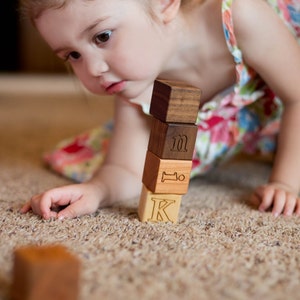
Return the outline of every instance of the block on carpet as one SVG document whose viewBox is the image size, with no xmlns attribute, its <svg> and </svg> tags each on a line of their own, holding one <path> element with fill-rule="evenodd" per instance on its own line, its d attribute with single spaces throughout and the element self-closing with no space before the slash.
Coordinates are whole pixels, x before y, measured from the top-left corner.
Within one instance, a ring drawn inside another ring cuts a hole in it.
<svg viewBox="0 0 300 300">
<path fill-rule="evenodd" d="M 53 245 L 51 246 L 32 246 L 22 247 L 15 250 L 14 255 L 13 282 L 11 292 L 12 300 L 74 300 L 78 299 L 79 289 L 79 276 L 80 262 L 75 256 L 68 252 L 66 248 L 60 245 Z"/>
</svg>

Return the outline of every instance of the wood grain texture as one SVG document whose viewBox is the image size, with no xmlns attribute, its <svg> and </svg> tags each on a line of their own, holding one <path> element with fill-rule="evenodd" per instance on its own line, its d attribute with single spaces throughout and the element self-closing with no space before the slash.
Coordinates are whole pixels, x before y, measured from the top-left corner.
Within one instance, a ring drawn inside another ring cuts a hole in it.
<svg viewBox="0 0 300 300">
<path fill-rule="evenodd" d="M 150 151 L 147 151 L 144 168 L 143 177 L 143 183 L 151 192 L 156 193 L 164 193 L 177 194 L 184 195 L 188 190 L 191 169 L 192 165 L 192 161 L 184 160 L 171 160 L 161 159 Z"/>
<path fill-rule="evenodd" d="M 139 218 L 141 222 L 162 222 L 166 223 L 169 222 L 173 223 L 177 223 L 179 214 L 181 201 L 182 197 L 181 195 L 171 194 L 161 194 L 153 193 L 149 190 L 143 185 L 139 204 L 138 213 Z"/>
<path fill-rule="evenodd" d="M 149 139 L 148 150 L 163 159 L 188 160 L 192 160 L 194 149 L 197 133 L 197 126 L 190 124 L 166 123 L 154 118 L 153 119 L 152 126 Z"/>
<path fill-rule="evenodd" d="M 182 82 L 170 81 L 156 80 L 154 84 L 150 108 L 150 114 L 156 118 L 164 122 L 179 123 L 186 123 L 195 124 L 198 114 L 200 103 L 201 92 L 200 89 L 183 83 Z"/>
<path fill-rule="evenodd" d="M 23 247 L 15 250 L 14 255 L 13 282 L 11 292 L 12 300 L 51 300 L 55 299 L 74 300 L 78 299 L 79 293 L 79 272 L 80 264 L 78 259 L 67 251 L 63 246 L 57 245 L 45 246 L 41 247 L 37 246 L 33 246 Z"/>
</svg>

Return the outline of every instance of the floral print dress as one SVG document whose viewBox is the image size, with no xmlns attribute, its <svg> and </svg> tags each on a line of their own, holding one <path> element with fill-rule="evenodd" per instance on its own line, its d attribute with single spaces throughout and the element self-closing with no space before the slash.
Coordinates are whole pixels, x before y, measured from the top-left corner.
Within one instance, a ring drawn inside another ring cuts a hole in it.
<svg viewBox="0 0 300 300">
<path fill-rule="evenodd" d="M 198 131 L 194 153 L 191 177 L 203 174 L 222 162 L 240 152 L 268 154 L 274 152 L 276 147 L 276 138 L 279 128 L 283 106 L 280 100 L 265 83 L 259 75 L 244 62 L 242 52 L 237 46 L 232 19 L 231 8 L 233 0 L 223 0 L 222 5 L 223 27 L 228 48 L 232 55 L 236 64 L 237 81 L 234 86 L 221 93 L 203 105 L 199 112 L 197 121 Z M 104 127 L 100 127 L 65 140 L 60 143 L 51 151 L 44 156 L 46 163 L 55 171 L 77 182 L 82 182 L 90 179 L 102 162 L 107 150 L 112 130 L 112 123 Z M 266 0 L 269 4 L 280 17 L 300 44 L 300 0 Z"/>
</svg>

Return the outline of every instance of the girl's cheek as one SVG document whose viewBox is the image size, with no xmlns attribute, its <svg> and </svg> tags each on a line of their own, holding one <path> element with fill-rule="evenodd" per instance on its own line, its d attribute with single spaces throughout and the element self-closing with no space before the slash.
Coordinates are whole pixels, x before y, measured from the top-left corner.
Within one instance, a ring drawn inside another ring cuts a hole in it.
<svg viewBox="0 0 300 300">
<path fill-rule="evenodd" d="M 87 81 L 88 83 L 88 79 L 87 74 L 85 74 L 83 70 L 79 68 L 75 68 L 73 67 L 72 69 L 77 78 L 78 78 L 85 86 Z"/>
</svg>

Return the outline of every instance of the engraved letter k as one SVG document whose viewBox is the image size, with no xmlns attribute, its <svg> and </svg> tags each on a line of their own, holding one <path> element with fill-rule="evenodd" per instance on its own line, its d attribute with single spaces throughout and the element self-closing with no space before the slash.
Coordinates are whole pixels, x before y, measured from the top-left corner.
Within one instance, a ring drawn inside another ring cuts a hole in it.
<svg viewBox="0 0 300 300">
<path fill-rule="evenodd" d="M 151 218 L 147 221 L 158 222 L 166 222 L 168 221 L 173 222 L 175 221 L 171 220 L 165 210 L 166 210 L 166 208 L 175 203 L 175 200 L 163 199 L 155 198 L 151 198 L 151 199 L 154 203 Z"/>
</svg>

